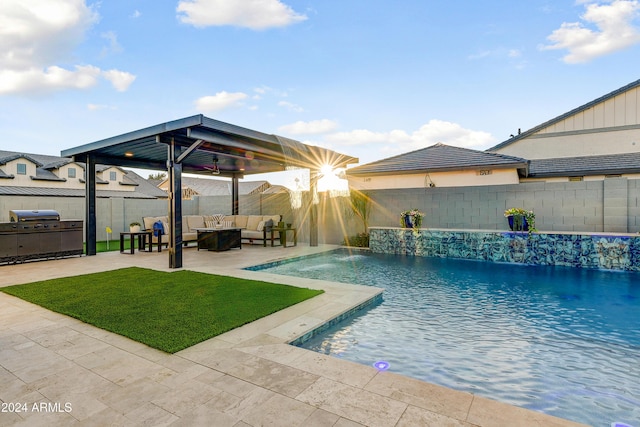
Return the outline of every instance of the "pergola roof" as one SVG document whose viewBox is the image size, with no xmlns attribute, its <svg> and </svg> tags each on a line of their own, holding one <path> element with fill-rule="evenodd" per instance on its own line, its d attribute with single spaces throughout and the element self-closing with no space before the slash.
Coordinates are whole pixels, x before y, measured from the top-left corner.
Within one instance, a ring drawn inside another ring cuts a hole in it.
<svg viewBox="0 0 640 427">
<path fill-rule="evenodd" d="M 97 164 L 153 169 L 167 169 L 170 183 L 169 196 L 169 268 L 182 268 L 182 216 L 181 173 L 210 174 L 215 165 L 218 175 L 232 177 L 232 214 L 238 214 L 238 180 L 244 176 L 250 174 L 282 171 L 290 167 L 307 168 L 317 172 L 325 165 L 330 165 L 334 168 L 343 167 L 351 163 L 356 163 L 358 159 L 318 147 L 306 145 L 294 140 L 274 135 L 269 135 L 197 115 L 138 130 L 62 151 L 61 156 L 86 162 L 86 218 L 87 224 L 85 228 L 87 255 L 96 255 L 96 188 L 95 169 Z M 317 246 L 317 208 L 312 205 L 310 217 L 310 246 Z"/>
<path fill-rule="evenodd" d="M 162 170 L 167 168 L 168 148 L 173 139 L 177 151 L 176 156 L 181 156 L 182 169 L 183 173 L 202 174 L 210 174 L 214 156 L 218 159 L 217 164 L 220 170 L 220 176 L 236 176 L 279 171 L 283 171 L 289 166 L 315 169 L 319 169 L 325 164 L 342 167 L 352 163 L 357 163 L 359 159 L 319 147 L 306 145 L 298 141 L 271 134 L 267 134 L 219 121 L 200 115 L 195 115 L 138 130 L 62 151 L 61 156 L 82 159 L 82 155 L 91 155 L 97 163 L 139 168 Z"/>
</svg>

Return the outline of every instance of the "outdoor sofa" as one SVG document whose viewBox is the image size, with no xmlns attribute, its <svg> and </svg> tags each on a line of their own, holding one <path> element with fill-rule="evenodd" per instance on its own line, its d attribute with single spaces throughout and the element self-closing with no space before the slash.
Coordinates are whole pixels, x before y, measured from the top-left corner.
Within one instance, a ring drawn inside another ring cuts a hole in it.
<svg viewBox="0 0 640 427">
<path fill-rule="evenodd" d="M 264 243 L 271 238 L 271 227 L 278 225 L 282 217 L 281 215 L 226 215 L 222 222 L 223 227 L 236 227 L 241 229 L 241 237 L 243 241 L 253 244 L 255 242 Z M 201 215 L 187 215 L 183 216 L 182 227 L 182 241 L 186 245 L 190 242 L 197 242 L 197 228 L 214 228 L 215 224 L 213 216 Z M 169 239 L 168 216 L 160 216 L 158 217 L 143 217 L 143 225 L 145 230 L 150 231 L 154 231 L 154 224 L 159 222 L 163 224 L 162 235 L 160 236 L 162 244 L 168 245 Z M 155 245 L 158 241 L 158 237 L 155 232 L 151 239 Z M 279 232 L 275 231 L 274 238 L 279 240 Z"/>
</svg>

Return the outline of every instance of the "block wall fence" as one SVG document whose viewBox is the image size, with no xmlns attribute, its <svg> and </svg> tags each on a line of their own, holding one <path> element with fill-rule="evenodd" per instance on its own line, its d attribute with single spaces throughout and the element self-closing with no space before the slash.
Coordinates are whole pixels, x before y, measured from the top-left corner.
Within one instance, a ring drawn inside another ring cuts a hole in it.
<svg viewBox="0 0 640 427">
<path fill-rule="evenodd" d="M 509 207 L 520 207 L 532 210 L 536 213 L 536 227 L 541 231 L 558 231 L 635 233 L 640 232 L 640 181 L 623 178 L 609 178 L 602 181 L 565 182 L 559 183 L 529 182 L 512 185 L 465 187 L 397 189 L 368 191 L 372 201 L 369 226 L 398 227 L 400 211 L 417 208 L 426 214 L 422 227 L 440 229 L 507 230 L 507 222 L 502 213 Z M 152 199 L 97 198 L 97 240 L 106 240 L 106 226 L 113 230 L 112 238 L 117 238 L 119 232 L 127 230 L 130 222 L 141 221 L 142 217 L 167 215 L 168 200 Z M 309 242 L 309 212 L 303 208 L 293 210 L 287 193 L 257 195 L 239 196 L 239 209 L 241 214 L 282 214 L 285 222 L 292 222 L 298 229 L 300 242 Z M 319 243 L 340 244 L 345 236 L 365 231 L 358 220 L 345 216 L 345 200 L 321 195 L 318 207 Z M 59 211 L 63 219 L 84 219 L 84 197 L 0 196 L 0 222 L 8 222 L 10 209 L 53 209 Z M 197 196 L 192 200 L 183 200 L 183 215 L 200 214 L 231 213 L 231 196 Z"/>
<path fill-rule="evenodd" d="M 534 211 L 536 215 L 536 228 L 541 231 L 636 233 L 640 231 L 640 180 L 631 180 L 624 178 L 610 178 L 599 181 L 561 182 L 528 182 L 512 185 L 391 190 L 379 190 L 369 192 L 376 204 L 370 218 L 371 226 L 399 227 L 399 212 L 417 207 L 426 214 L 422 227 L 441 229 L 507 230 L 507 224 L 503 211 L 512 206 Z"/>
</svg>

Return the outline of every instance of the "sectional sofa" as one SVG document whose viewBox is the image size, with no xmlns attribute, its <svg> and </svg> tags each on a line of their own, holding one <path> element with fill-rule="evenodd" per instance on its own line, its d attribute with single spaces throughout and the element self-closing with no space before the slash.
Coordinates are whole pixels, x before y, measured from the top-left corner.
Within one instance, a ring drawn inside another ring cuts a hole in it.
<svg viewBox="0 0 640 427">
<path fill-rule="evenodd" d="M 255 242 L 264 243 L 271 238 L 270 227 L 277 226 L 283 216 L 280 215 L 226 215 L 222 223 L 224 227 L 236 227 L 241 229 L 241 237 L 243 241 L 253 244 Z M 188 215 L 183 216 L 182 227 L 182 240 L 184 244 L 197 241 L 197 228 L 213 228 L 215 224 L 212 216 L 202 215 Z M 168 245 L 169 239 L 168 216 L 161 216 L 159 217 L 143 217 L 143 225 L 145 230 L 154 230 L 154 224 L 160 221 L 163 225 L 163 233 L 161 237 L 161 243 Z M 158 237 L 153 235 L 152 239 L 153 243 L 157 243 Z M 279 233 L 276 231 L 273 236 L 279 240 Z"/>
</svg>

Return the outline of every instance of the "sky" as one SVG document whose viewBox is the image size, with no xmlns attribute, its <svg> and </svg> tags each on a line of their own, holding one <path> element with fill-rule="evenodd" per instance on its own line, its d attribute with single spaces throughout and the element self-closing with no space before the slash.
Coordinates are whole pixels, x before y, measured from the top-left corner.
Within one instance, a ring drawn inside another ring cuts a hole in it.
<svg viewBox="0 0 640 427">
<path fill-rule="evenodd" d="M 277 134 L 360 158 L 362 164 L 440 143 L 476 149 L 486 149 L 524 131 L 640 78 L 640 0 L 447 0 L 321 0 L 138 0 L 116 1 L 66 0 L 1 0 L 0 5 L 0 149 L 60 156 L 60 151 L 149 126 L 197 114 L 270 134 Z"/>
</svg>

